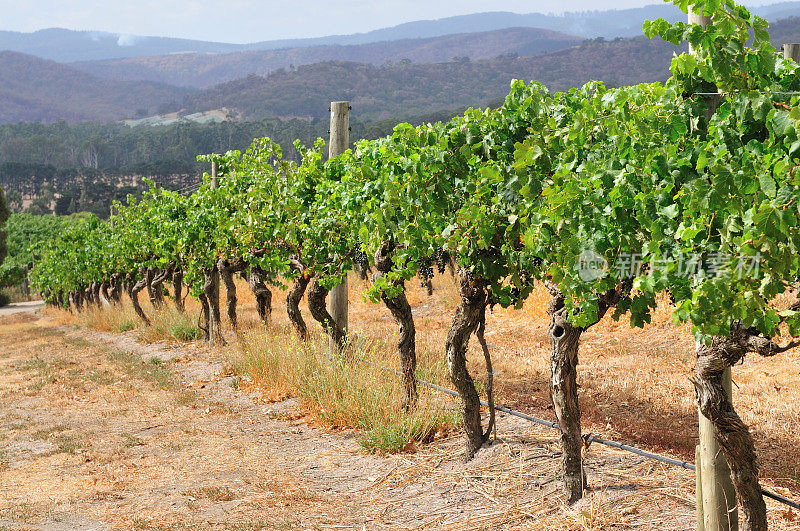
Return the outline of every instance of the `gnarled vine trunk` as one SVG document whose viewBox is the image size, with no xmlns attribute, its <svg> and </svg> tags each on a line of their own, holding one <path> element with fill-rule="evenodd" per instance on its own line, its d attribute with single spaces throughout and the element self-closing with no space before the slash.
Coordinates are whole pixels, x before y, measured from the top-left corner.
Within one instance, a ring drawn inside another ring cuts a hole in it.
<svg viewBox="0 0 800 531">
<path fill-rule="evenodd" d="M 358 273 L 359 277 L 363 282 L 369 279 L 369 273 L 372 271 L 367 263 L 360 263 L 356 262 L 354 265 L 354 270 Z"/>
<path fill-rule="evenodd" d="M 415 408 L 418 400 L 417 383 L 415 372 L 417 363 L 415 349 L 415 326 L 411 308 L 406 296 L 404 284 L 401 280 L 393 286 L 401 290 L 398 295 L 389 298 L 383 289 L 380 295 L 381 299 L 391 313 L 399 327 L 398 351 L 401 367 L 401 384 L 403 391 L 401 402 L 404 409 L 409 411 Z M 390 272 L 392 266 L 391 253 L 393 249 L 390 244 L 384 243 L 375 254 L 375 262 L 377 271 L 376 276 Z"/>
<path fill-rule="evenodd" d="M 184 313 L 185 311 L 183 296 L 183 270 L 179 267 L 175 267 L 172 276 L 171 282 L 173 286 L 174 298 L 174 304 L 179 312 Z"/>
<path fill-rule="evenodd" d="M 577 372 L 579 339 L 583 330 L 573 326 L 569 323 L 563 297 L 559 294 L 550 301 L 548 311 L 551 320 L 548 330 L 548 334 L 551 344 L 551 392 L 555 415 L 561 434 L 563 487 L 568 503 L 572 504 L 581 498 L 587 485 L 587 479 L 583 465 L 580 411 L 577 390 Z"/>
<path fill-rule="evenodd" d="M 109 293 L 110 299 L 114 304 L 119 305 L 122 303 L 122 293 L 124 282 L 124 277 L 121 273 L 116 273 L 111 276 L 111 288 Z"/>
<path fill-rule="evenodd" d="M 87 305 L 87 306 L 95 304 L 96 301 L 94 297 L 94 293 L 93 288 L 91 282 L 84 290 L 84 299 Z"/>
<path fill-rule="evenodd" d="M 206 297 L 209 308 L 208 318 L 206 322 L 208 329 L 208 342 L 214 344 L 225 344 L 221 329 L 220 303 L 219 296 L 219 276 L 216 264 L 211 268 L 204 269 L 204 279 L 203 292 Z"/>
<path fill-rule="evenodd" d="M 487 402 L 489 410 L 489 418 L 487 428 L 484 439 L 487 440 L 496 426 L 495 409 L 493 387 L 494 372 L 488 345 L 485 339 L 485 327 L 486 321 L 485 317 L 487 305 L 484 305 L 475 334 L 483 352 L 487 375 L 486 391 L 487 395 Z"/>
<path fill-rule="evenodd" d="M 150 326 L 151 322 L 144 312 L 140 305 L 138 298 L 138 294 L 148 285 L 147 270 L 143 268 L 140 272 L 142 279 L 134 283 L 132 278 L 128 285 L 129 289 L 128 294 L 135 312 L 146 325 Z"/>
<path fill-rule="evenodd" d="M 152 284 L 155 278 L 157 272 L 156 268 L 151 266 L 145 270 L 145 276 L 146 286 L 148 297 L 151 302 L 152 306 L 157 306 L 156 301 L 156 295 L 154 290 Z"/>
<path fill-rule="evenodd" d="M 91 286 L 91 290 L 93 303 L 99 307 L 102 306 L 101 292 L 102 286 L 102 282 L 92 282 Z"/>
<path fill-rule="evenodd" d="M 305 275 L 305 268 L 301 263 L 296 260 L 292 260 L 292 267 L 299 273 L 292 287 L 287 294 L 286 298 L 287 312 L 290 321 L 301 339 L 305 341 L 308 339 L 308 331 L 300 310 L 299 305 L 311 279 Z"/>
<path fill-rule="evenodd" d="M 150 283 L 151 302 L 154 307 L 160 307 L 165 304 L 163 284 L 166 281 L 171 278 L 173 265 L 171 264 L 166 268 L 160 271 L 155 268 L 155 273 Z"/>
<path fill-rule="evenodd" d="M 104 307 L 107 307 L 111 305 L 111 296 L 109 290 L 111 283 L 110 281 L 105 281 L 100 284 L 99 296 L 101 302 Z"/>
<path fill-rule="evenodd" d="M 724 389 L 722 381 L 723 371 L 743 358 L 746 352 L 754 351 L 764 355 L 772 355 L 778 351 L 769 345 L 768 340 L 735 324 L 729 337 L 715 337 L 710 345 L 698 344 L 695 374 L 689 378 L 694 384 L 699 408 L 703 415 L 713 423 L 715 435 L 728 464 L 739 504 L 743 512 L 740 528 L 744 531 L 756 530 L 763 531 L 767 529 L 766 507 L 762 496 L 758 478 L 758 464 L 753 441 L 747 425 L 743 422 L 734 409 L 731 398 Z"/>
<path fill-rule="evenodd" d="M 237 328 L 237 313 L 236 311 L 237 297 L 236 285 L 233 279 L 234 270 L 230 261 L 223 258 L 217 262 L 217 267 L 222 281 L 225 286 L 226 292 L 226 304 L 227 314 L 232 327 Z"/>
<path fill-rule="evenodd" d="M 314 277 L 308 289 L 307 297 L 309 310 L 313 318 L 318 321 L 326 333 L 336 346 L 338 352 L 340 353 L 344 350 L 346 342 L 346 335 L 344 331 L 335 321 L 330 314 L 327 309 L 326 301 L 329 290 L 323 287 L 319 282 L 317 277 Z"/>
<path fill-rule="evenodd" d="M 475 332 L 480 323 L 487 301 L 485 286 L 481 283 L 467 280 L 466 275 L 461 274 L 460 287 L 461 300 L 456 309 L 455 316 L 448 333 L 446 344 L 446 356 L 450 378 L 462 399 L 463 407 L 463 418 L 467 441 L 465 458 L 469 461 L 488 439 L 488 434 L 484 434 L 481 423 L 480 406 L 480 399 L 471 376 L 467 370 L 466 361 L 466 354 L 470 335 Z"/>
<path fill-rule="evenodd" d="M 266 285 L 266 273 L 259 266 L 252 266 L 247 277 L 249 287 L 253 293 L 256 299 L 256 306 L 259 317 L 263 323 L 267 324 L 272 308 L 271 304 L 272 300 L 272 293 Z"/>
<path fill-rule="evenodd" d="M 209 323 L 210 321 L 210 308 L 208 300 L 205 294 L 203 292 L 198 298 L 201 305 L 201 312 L 198 318 L 198 327 L 203 331 L 204 335 L 204 340 L 208 342 L 211 340 Z M 201 318 L 203 322 L 200 322 Z"/>
<path fill-rule="evenodd" d="M 82 290 L 78 289 L 71 292 L 68 297 L 71 304 L 75 309 L 76 312 L 80 312 L 82 309 L 83 301 Z"/>
<path fill-rule="evenodd" d="M 230 260 L 222 258 L 217 263 L 217 267 L 220 273 L 220 277 L 226 288 L 226 302 L 227 314 L 233 328 L 237 328 L 237 313 L 236 309 L 237 301 L 237 289 L 233 277 L 235 273 L 243 271 L 247 264 L 240 258 Z"/>
<path fill-rule="evenodd" d="M 567 502 L 571 504 L 580 499 L 588 486 L 586 473 L 583 464 L 583 452 L 584 444 L 582 440 L 577 379 L 578 352 L 580 336 L 584 331 L 598 322 L 620 300 L 621 294 L 620 287 L 600 294 L 598 301 L 598 310 L 594 320 L 585 327 L 575 327 L 569 321 L 569 316 L 564 304 L 564 297 L 559 288 L 547 280 L 546 285 L 552 296 L 548 309 L 551 320 L 548 331 L 551 344 L 551 392 L 554 410 L 561 433 L 563 486 Z"/>
</svg>

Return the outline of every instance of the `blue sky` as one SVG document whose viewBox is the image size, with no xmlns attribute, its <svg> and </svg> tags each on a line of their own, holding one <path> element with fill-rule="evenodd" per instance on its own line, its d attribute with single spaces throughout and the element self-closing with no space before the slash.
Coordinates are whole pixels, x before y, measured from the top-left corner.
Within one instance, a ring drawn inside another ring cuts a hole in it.
<svg viewBox="0 0 800 531">
<path fill-rule="evenodd" d="M 79 30 L 96 30 L 124 34 L 166 36 L 241 43 L 284 38 L 308 37 L 362 32 L 415 20 L 436 18 L 487 11 L 497 11 L 557 13 L 568 11 L 638 7 L 657 2 L 653 0 L 562 0 L 558 2 L 511 0 L 357 0 L 226 0 L 222 2 L 209 0 L 0 0 L 0 29 L 26 32 L 51 27 L 62 27 Z M 747 4 L 756 5 L 764 2 L 754 1 Z"/>
</svg>

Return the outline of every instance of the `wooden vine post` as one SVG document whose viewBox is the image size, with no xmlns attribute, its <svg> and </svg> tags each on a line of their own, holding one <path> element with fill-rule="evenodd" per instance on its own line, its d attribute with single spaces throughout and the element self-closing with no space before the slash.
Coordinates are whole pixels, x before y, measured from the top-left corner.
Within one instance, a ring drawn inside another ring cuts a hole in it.
<svg viewBox="0 0 800 531">
<path fill-rule="evenodd" d="M 704 416 L 698 407 L 699 435 L 699 444 L 696 448 L 696 506 L 698 531 L 729 531 L 738 529 L 738 518 L 736 494 L 731 477 L 731 473 L 725 457 L 717 441 L 712 421 Z M 706 26 L 711 22 L 711 17 L 693 13 L 693 6 L 689 6 L 688 23 Z M 722 375 L 722 386 L 732 402 L 731 368 L 727 366 Z M 706 116 L 707 120 L 713 115 L 720 100 L 720 96 L 709 96 L 707 99 L 708 111 Z M 699 350 L 701 343 L 695 346 Z M 690 53 L 695 53 L 691 46 Z"/>
<path fill-rule="evenodd" d="M 212 188 L 217 189 L 219 186 L 218 180 L 218 176 L 219 166 L 217 162 L 211 162 L 211 182 Z"/>
<path fill-rule="evenodd" d="M 349 145 L 349 117 L 350 105 L 349 101 L 331 102 L 330 111 L 329 159 L 335 157 L 346 151 Z M 337 325 L 347 334 L 348 328 L 348 282 L 346 276 L 342 282 L 331 289 L 329 299 L 329 313 Z M 336 345 L 332 345 L 332 349 L 336 350 Z"/>
<path fill-rule="evenodd" d="M 785 59 L 790 59 L 800 64 L 800 43 L 787 43 L 783 45 L 783 53 Z"/>
<path fill-rule="evenodd" d="M 220 274 L 216 262 L 211 271 L 211 278 L 206 277 L 206 283 L 204 289 L 209 306 L 208 318 L 206 324 L 208 327 L 208 336 L 210 344 L 224 343 L 221 331 L 220 292 Z M 218 174 L 219 170 L 219 166 L 217 162 L 212 162 L 211 171 L 211 185 L 214 190 L 219 188 Z"/>
</svg>

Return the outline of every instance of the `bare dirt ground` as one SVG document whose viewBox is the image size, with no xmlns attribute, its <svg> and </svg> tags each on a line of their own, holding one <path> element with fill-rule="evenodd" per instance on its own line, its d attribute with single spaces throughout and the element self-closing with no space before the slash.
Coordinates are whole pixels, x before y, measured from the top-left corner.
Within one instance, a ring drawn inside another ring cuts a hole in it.
<svg viewBox="0 0 800 531">
<path fill-rule="evenodd" d="M 417 452 L 390 456 L 368 455 L 359 447 L 352 432 L 313 428 L 291 399 L 268 405 L 256 394 L 241 392 L 221 354 L 197 345 L 139 344 L 131 334 L 115 334 L 64 327 L 26 313 L 0 318 L 0 529 L 130 529 L 134 528 L 265 529 L 517 529 L 692 529 L 694 525 L 694 478 L 691 472 L 665 467 L 627 453 L 592 445 L 586 457 L 593 490 L 576 507 L 564 507 L 558 480 L 558 444 L 552 431 L 502 417 L 497 442 L 464 466 L 461 437 L 453 437 L 420 447 Z M 788 518 L 774 528 L 792 528 Z"/>
<path fill-rule="evenodd" d="M 0 308 L 0 317 L 8 316 L 20 313 L 28 313 L 32 314 L 44 307 L 44 303 L 41 301 L 31 301 L 29 302 L 24 302 L 12 303 Z"/>
</svg>

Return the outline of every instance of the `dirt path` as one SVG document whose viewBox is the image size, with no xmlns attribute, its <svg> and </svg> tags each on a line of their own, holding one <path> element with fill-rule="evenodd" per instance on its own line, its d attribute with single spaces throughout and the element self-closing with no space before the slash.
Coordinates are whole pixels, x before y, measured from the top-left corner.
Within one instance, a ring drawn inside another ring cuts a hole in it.
<svg viewBox="0 0 800 531">
<path fill-rule="evenodd" d="M 3 317 L 21 313 L 35 314 L 39 310 L 44 307 L 44 303 L 41 301 L 32 301 L 28 302 L 11 303 L 3 307 L 0 307 L 0 318 Z"/>
<path fill-rule="evenodd" d="M 553 433 L 505 418 L 499 441 L 466 466 L 461 461 L 462 442 L 459 436 L 422 448 L 418 453 L 384 457 L 365 455 L 350 432 L 331 432 L 311 427 L 297 414 L 291 400 L 269 405 L 239 390 L 226 367 L 213 353 L 196 345 L 140 345 L 130 336 L 64 329 L 24 314 L 0 319 L 0 474 L 0 529 L 212 528 L 237 529 L 410 529 L 422 527 L 456 529 L 496 528 L 593 529 L 605 526 L 646 529 L 691 529 L 694 523 L 693 476 L 685 471 L 664 468 L 629 454 L 592 447 L 587 461 L 594 491 L 575 508 L 564 508 L 558 486 L 558 445 Z"/>
</svg>

